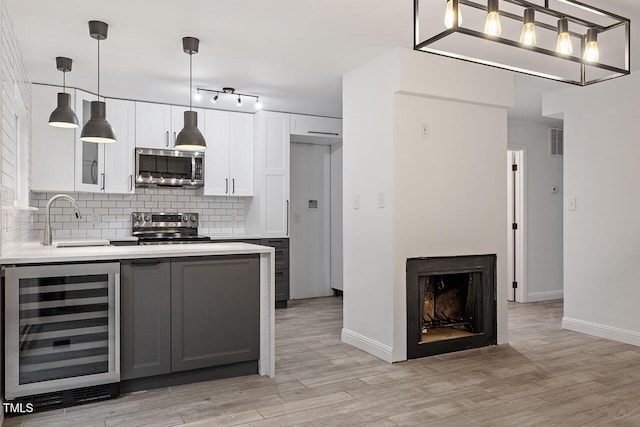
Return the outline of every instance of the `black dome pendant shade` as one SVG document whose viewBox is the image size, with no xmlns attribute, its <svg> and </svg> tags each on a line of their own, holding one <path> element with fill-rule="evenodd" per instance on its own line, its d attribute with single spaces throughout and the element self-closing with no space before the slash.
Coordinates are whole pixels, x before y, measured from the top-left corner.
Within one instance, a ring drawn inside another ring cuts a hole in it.
<svg viewBox="0 0 640 427">
<path fill-rule="evenodd" d="M 204 138 L 197 126 L 197 112 L 192 111 L 192 54 L 198 53 L 199 45 L 199 39 L 192 37 L 185 37 L 182 39 L 183 45 L 183 51 L 189 55 L 190 59 L 190 76 L 189 101 L 190 110 L 184 112 L 184 127 L 177 136 L 175 144 L 176 149 L 192 151 L 201 151 L 206 149 L 206 143 Z"/>
<path fill-rule="evenodd" d="M 91 101 L 91 113 L 90 120 L 84 126 L 81 133 L 80 139 L 85 142 L 98 143 L 115 143 L 117 139 L 112 127 L 106 119 L 106 103 L 100 100 L 100 41 L 107 39 L 108 24 L 100 21 L 90 21 L 89 26 L 90 36 L 98 41 L 98 65 L 97 69 L 98 79 L 98 93 L 97 91 L 98 101 Z"/>
<path fill-rule="evenodd" d="M 63 73 L 63 92 L 57 94 L 57 108 L 51 113 L 48 124 L 54 127 L 65 128 L 77 128 L 80 126 L 76 115 L 71 108 L 71 100 L 70 95 L 66 93 L 66 72 L 70 72 L 72 68 L 72 59 L 64 57 L 57 57 L 56 60 L 57 69 Z"/>
</svg>

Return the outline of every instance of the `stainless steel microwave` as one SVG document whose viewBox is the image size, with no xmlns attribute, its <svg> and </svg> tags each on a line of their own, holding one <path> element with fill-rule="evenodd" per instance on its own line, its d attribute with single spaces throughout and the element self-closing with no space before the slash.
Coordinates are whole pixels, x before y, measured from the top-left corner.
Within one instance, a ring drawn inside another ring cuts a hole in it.
<svg viewBox="0 0 640 427">
<path fill-rule="evenodd" d="M 136 187 L 152 187 L 159 186 L 182 187 L 196 188 L 204 186 L 204 154 L 200 152 L 158 149 L 136 148 Z"/>
</svg>

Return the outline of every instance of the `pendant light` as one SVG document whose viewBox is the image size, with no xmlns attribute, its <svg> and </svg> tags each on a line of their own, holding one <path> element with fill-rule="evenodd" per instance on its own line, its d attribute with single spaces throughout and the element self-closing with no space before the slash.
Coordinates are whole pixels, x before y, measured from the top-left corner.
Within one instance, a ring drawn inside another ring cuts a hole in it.
<svg viewBox="0 0 640 427">
<path fill-rule="evenodd" d="M 487 16 L 484 31 L 487 35 L 497 37 L 501 36 L 501 27 L 499 11 L 499 0 L 488 0 Z"/>
<path fill-rule="evenodd" d="M 206 143 L 204 138 L 197 126 L 197 112 L 192 111 L 192 55 L 198 53 L 199 45 L 199 39 L 192 37 L 185 37 L 182 39 L 183 45 L 183 51 L 189 55 L 190 72 L 189 91 L 189 111 L 184 111 L 184 127 L 177 136 L 175 146 L 176 149 L 195 151 L 200 151 L 206 149 Z"/>
<path fill-rule="evenodd" d="M 107 39 L 108 27 L 106 23 L 99 21 L 90 21 L 89 26 L 90 36 L 98 41 L 97 58 L 98 56 L 97 67 L 97 95 L 98 101 L 91 101 L 91 113 L 90 120 L 84 126 L 82 130 L 80 139 L 85 142 L 98 143 L 116 143 L 116 137 L 113 128 L 106 119 L 106 103 L 100 100 L 100 41 Z"/>
<path fill-rule="evenodd" d="M 529 46 L 536 46 L 535 17 L 535 8 L 526 8 L 524 12 L 524 21 L 520 41 L 522 43 Z"/>
<path fill-rule="evenodd" d="M 587 32 L 586 41 L 585 51 L 583 57 L 585 61 L 592 62 L 599 62 L 599 52 L 597 40 L 598 34 L 598 30 L 595 28 L 589 28 Z"/>
<path fill-rule="evenodd" d="M 76 115 L 70 106 L 70 95 L 66 93 L 66 72 L 70 72 L 72 68 L 72 59 L 64 57 L 56 57 L 56 63 L 57 69 L 63 73 L 63 92 L 57 94 L 57 108 L 51 113 L 48 124 L 53 127 L 66 128 L 77 128 L 80 126 Z"/>
<path fill-rule="evenodd" d="M 558 22 L 558 36 L 556 50 L 559 54 L 570 55 L 573 53 L 573 48 L 569 33 L 569 24 L 567 18 L 561 18 Z"/>
<path fill-rule="evenodd" d="M 453 0 L 447 0 L 444 20 L 445 28 L 449 29 L 453 28 L 454 24 L 454 20 L 455 14 L 453 4 Z M 458 18 L 457 22 L 458 26 L 462 26 L 462 15 L 459 3 L 458 6 Z"/>
</svg>

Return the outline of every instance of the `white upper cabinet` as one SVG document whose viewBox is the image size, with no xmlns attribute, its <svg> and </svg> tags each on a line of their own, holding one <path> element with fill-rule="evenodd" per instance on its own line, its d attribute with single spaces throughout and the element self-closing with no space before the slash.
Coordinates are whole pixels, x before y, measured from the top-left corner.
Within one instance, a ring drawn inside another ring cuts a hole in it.
<svg viewBox="0 0 640 427">
<path fill-rule="evenodd" d="M 136 107 L 135 146 L 141 148 L 166 149 L 173 149 L 178 134 L 182 129 L 184 125 L 184 112 L 189 110 L 189 107 L 175 106 L 143 102 L 136 102 Z M 203 134 L 204 132 L 204 109 L 193 108 L 198 114 L 198 127 Z"/>
<path fill-rule="evenodd" d="M 131 101 L 117 100 L 107 100 L 106 104 L 107 108 L 107 119 L 112 126 L 117 138 L 117 142 L 112 144 L 104 144 L 104 150 L 105 192 L 123 194 L 135 192 L 134 184 L 135 164 L 134 152 L 135 148 L 135 102 Z"/>
<path fill-rule="evenodd" d="M 62 88 L 33 84 L 32 89 L 31 133 L 31 190 L 45 192 L 73 192 L 75 188 L 75 167 L 74 163 L 75 135 L 79 130 L 52 127 L 48 125 L 49 116 L 57 105 L 57 93 L 62 91 Z M 74 90 L 69 90 L 72 100 L 70 105 L 74 108 Z"/>
<path fill-rule="evenodd" d="M 204 134 L 207 146 L 205 153 L 205 163 L 204 174 L 205 178 L 204 195 L 229 195 L 229 186 L 230 168 L 229 157 L 230 141 L 229 137 L 230 119 L 230 113 L 225 111 L 207 110 L 204 115 L 206 132 Z"/>
<path fill-rule="evenodd" d="M 290 116 L 290 134 L 295 135 L 314 136 L 319 137 L 338 138 L 342 138 L 342 120 L 339 119 L 304 115 L 292 114 Z"/>
<path fill-rule="evenodd" d="M 135 102 L 129 101 L 106 99 L 106 119 L 112 126 L 117 139 L 116 143 L 102 144 L 80 141 L 81 127 L 76 132 L 77 137 L 75 153 L 76 175 L 75 191 L 101 193 L 99 192 L 125 194 L 134 192 L 134 183 L 135 113 Z M 76 113 L 81 124 L 83 125 L 90 119 L 90 101 L 97 100 L 95 96 L 76 90 Z"/>
<path fill-rule="evenodd" d="M 104 192 L 105 188 L 104 153 L 104 144 L 85 142 L 80 140 L 81 132 L 83 127 L 89 121 L 91 113 L 90 105 L 92 101 L 96 101 L 98 97 L 76 89 L 75 110 L 80 126 L 76 132 L 75 165 L 75 191 L 84 192 Z"/>
<path fill-rule="evenodd" d="M 254 170 L 254 120 L 253 115 L 242 113 L 230 113 L 230 142 L 229 157 L 231 184 L 230 194 L 236 196 L 253 196 Z"/>
<path fill-rule="evenodd" d="M 169 149 L 172 148 L 173 137 L 171 127 L 172 123 L 171 114 L 171 105 L 149 103 L 145 102 L 135 102 L 135 146 L 142 148 Z"/>
<path fill-rule="evenodd" d="M 254 122 L 252 114 L 228 112 L 207 109 L 204 113 L 205 123 L 205 138 L 207 145 L 205 153 L 205 180 L 204 195 L 230 196 L 253 196 L 253 172 Z"/>
</svg>

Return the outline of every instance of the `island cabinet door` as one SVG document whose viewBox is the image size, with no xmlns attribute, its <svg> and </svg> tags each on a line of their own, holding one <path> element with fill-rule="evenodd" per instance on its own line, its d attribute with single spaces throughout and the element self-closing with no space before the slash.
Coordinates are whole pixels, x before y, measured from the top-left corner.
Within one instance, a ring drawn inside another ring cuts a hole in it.
<svg viewBox="0 0 640 427">
<path fill-rule="evenodd" d="M 175 372 L 254 360 L 259 360 L 260 320 L 260 280 L 259 255 L 231 255 L 227 256 L 198 257 L 173 259 L 171 268 L 172 290 L 171 302 L 172 308 L 172 371 Z"/>
<path fill-rule="evenodd" d="M 171 368 L 171 304 L 170 261 L 158 259 L 142 259 L 121 262 L 121 378 L 125 380 L 169 373 Z"/>
</svg>

